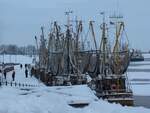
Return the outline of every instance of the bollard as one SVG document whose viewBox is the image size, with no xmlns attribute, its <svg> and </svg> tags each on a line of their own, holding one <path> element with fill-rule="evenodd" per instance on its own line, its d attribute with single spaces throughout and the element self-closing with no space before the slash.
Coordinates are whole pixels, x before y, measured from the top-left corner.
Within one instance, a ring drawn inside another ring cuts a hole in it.
<svg viewBox="0 0 150 113">
<path fill-rule="evenodd" d="M 7 85 L 7 80 L 6 82 L 6 87 Z"/>
<path fill-rule="evenodd" d="M 12 87 L 12 82 L 10 84 Z"/>
<path fill-rule="evenodd" d="M 20 82 L 19 84 L 19 88 L 21 86 Z"/>
</svg>

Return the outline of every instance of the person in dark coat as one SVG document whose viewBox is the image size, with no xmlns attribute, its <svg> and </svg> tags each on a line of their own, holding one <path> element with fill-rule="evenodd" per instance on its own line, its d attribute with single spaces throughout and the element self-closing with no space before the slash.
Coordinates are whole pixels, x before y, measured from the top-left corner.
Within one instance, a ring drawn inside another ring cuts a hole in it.
<svg viewBox="0 0 150 113">
<path fill-rule="evenodd" d="M 13 82 L 15 79 L 15 71 L 13 71 L 12 76 Z"/>
<path fill-rule="evenodd" d="M 28 65 L 26 64 L 25 64 L 25 68 L 26 70 Z"/>
<path fill-rule="evenodd" d="M 29 70 L 25 69 L 25 73 L 26 79 L 28 76 L 28 71 Z"/>
<path fill-rule="evenodd" d="M 6 74 L 7 76 L 6 70 L 4 70 L 4 77 L 6 80 Z"/>
<path fill-rule="evenodd" d="M 22 69 L 22 64 L 20 64 L 20 68 Z"/>
<path fill-rule="evenodd" d="M 31 78 L 34 74 L 34 67 L 31 68 L 31 74 L 30 72 Z"/>
</svg>

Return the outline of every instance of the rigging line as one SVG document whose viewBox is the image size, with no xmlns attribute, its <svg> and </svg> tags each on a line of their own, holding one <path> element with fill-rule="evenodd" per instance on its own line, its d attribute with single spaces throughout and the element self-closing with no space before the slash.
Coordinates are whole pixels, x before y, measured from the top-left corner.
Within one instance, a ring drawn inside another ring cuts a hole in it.
<svg viewBox="0 0 150 113">
<path fill-rule="evenodd" d="M 93 37 L 96 50 L 97 50 L 97 45 L 95 35 L 93 26 L 93 22 L 92 24 L 93 21 L 90 21 L 89 25 L 90 23 L 90 25 L 92 37 Z"/>
<path fill-rule="evenodd" d="M 127 39 L 128 44 L 129 44 L 129 40 L 126 30 L 124 29 L 125 34 Z"/>
<path fill-rule="evenodd" d="M 69 59 L 72 66 L 75 70 L 78 70 L 76 71 L 80 74 L 82 74 L 80 70 L 77 68 L 76 67 L 73 63 L 71 57 L 69 53 Z"/>
<path fill-rule="evenodd" d="M 83 42 L 84 44 L 85 42 L 86 41 L 90 31 L 90 28 L 89 28 L 87 33 L 85 34 L 85 38 Z"/>
<path fill-rule="evenodd" d="M 86 71 L 86 69 L 87 71 L 90 65 L 92 53 L 90 54 L 89 54 L 88 58 L 88 62 L 85 66 L 83 70 L 83 73 L 87 72 Z"/>
</svg>

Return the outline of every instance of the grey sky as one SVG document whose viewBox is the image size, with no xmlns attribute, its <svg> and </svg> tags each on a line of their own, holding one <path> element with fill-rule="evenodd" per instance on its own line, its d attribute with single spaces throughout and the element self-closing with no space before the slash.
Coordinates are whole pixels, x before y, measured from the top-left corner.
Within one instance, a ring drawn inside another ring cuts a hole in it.
<svg viewBox="0 0 150 113">
<path fill-rule="evenodd" d="M 44 25 L 48 32 L 49 26 L 51 21 L 57 20 L 63 23 L 66 19 L 64 13 L 66 11 L 71 8 L 74 12 L 73 16 L 77 15 L 84 20 L 87 21 L 91 19 L 95 20 L 100 23 L 101 19 L 98 13 L 101 11 L 105 11 L 107 15 L 113 14 L 115 10 L 116 12 L 117 6 L 117 0 L 4 0 L 0 0 L 0 44 L 18 44 L 19 46 L 23 46 L 29 44 L 34 44 L 34 37 L 35 35 L 39 35 L 40 31 L 40 25 Z M 146 50 L 150 50 L 150 41 L 149 37 L 150 33 L 150 0 L 118 0 L 119 1 L 119 5 L 118 5 L 120 13 L 123 14 L 125 22 L 126 22 L 126 28 L 127 32 L 130 42 L 131 46 L 134 47 Z"/>
</svg>

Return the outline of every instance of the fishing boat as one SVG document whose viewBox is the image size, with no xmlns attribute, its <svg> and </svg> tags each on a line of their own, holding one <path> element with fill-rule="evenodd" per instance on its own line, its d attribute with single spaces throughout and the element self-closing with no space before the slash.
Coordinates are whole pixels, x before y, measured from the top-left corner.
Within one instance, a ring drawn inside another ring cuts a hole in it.
<svg viewBox="0 0 150 113">
<path fill-rule="evenodd" d="M 119 38 L 118 33 L 117 33 L 115 46 L 112 52 L 108 50 L 108 47 L 107 28 L 108 30 L 107 25 L 104 20 L 101 29 L 102 27 L 102 37 L 101 41 L 100 50 L 101 51 L 99 57 L 100 55 L 100 72 L 97 76 L 93 78 L 91 84 L 90 83 L 91 88 L 95 90 L 98 97 L 108 101 L 112 103 L 112 102 L 119 103 L 122 105 L 133 106 L 134 102 L 133 98 L 133 94 L 129 84 L 127 76 L 124 70 L 128 64 L 121 64 L 126 61 L 126 60 L 124 61 L 122 60 L 127 59 L 127 63 L 128 61 L 128 51 L 120 51 L 119 42 Z M 120 28 L 119 33 L 121 29 L 121 26 L 124 26 L 122 21 L 121 23 L 120 21 Z M 119 31 L 117 30 L 116 30 L 117 32 Z M 116 28 L 118 29 L 117 26 Z M 126 54 L 123 54 L 124 53 Z"/>
<path fill-rule="evenodd" d="M 46 45 L 46 40 L 44 39 L 44 35 L 43 28 L 41 29 L 42 31 L 41 39 L 40 40 L 39 55 L 39 61 L 38 63 L 34 69 L 33 74 L 37 76 L 36 77 L 42 81 L 47 85 L 51 86 L 64 85 L 73 85 L 86 84 L 87 79 L 85 73 L 83 73 L 84 68 L 83 64 L 87 64 L 85 63 L 86 58 L 85 54 L 79 53 L 79 52 L 81 49 L 81 45 L 79 44 L 78 37 L 81 30 L 82 25 L 80 20 L 77 22 L 76 31 L 74 32 L 72 27 L 70 24 L 70 19 L 69 14 L 73 12 L 66 12 L 67 18 L 67 24 L 65 30 L 63 31 L 56 21 L 53 23 L 52 24 L 51 30 L 49 34 L 49 37 Z M 37 46 L 38 48 L 38 44 L 37 42 Z M 83 59 L 84 56 L 84 61 Z"/>
<path fill-rule="evenodd" d="M 40 46 L 38 46 L 38 42 L 37 37 L 35 37 L 37 48 L 39 51 L 39 61 L 35 66 L 33 70 L 33 75 L 44 83 L 49 86 L 57 86 L 64 85 L 62 86 L 73 85 L 77 85 L 88 84 L 90 88 L 96 91 L 96 94 L 99 98 L 106 99 L 110 102 L 114 102 L 119 103 L 123 105 L 129 105 L 129 106 L 133 105 L 133 96 L 132 91 L 126 75 L 126 70 L 129 64 L 129 54 L 128 43 L 121 45 L 120 41 L 122 32 L 124 31 L 124 22 L 115 22 L 116 26 L 116 35 L 115 39 L 116 39 L 113 50 L 109 47 L 108 40 L 108 27 L 103 16 L 103 23 L 101 24 L 102 36 L 100 44 L 100 47 L 98 47 L 95 34 L 94 28 L 93 21 L 89 21 L 89 30 L 92 36 L 91 41 L 92 39 L 95 49 L 85 49 L 84 43 L 80 40 L 80 36 L 83 30 L 82 21 L 75 20 L 76 24 L 75 30 L 70 23 L 70 19 L 69 14 L 72 12 L 66 12 L 67 18 L 67 24 L 64 30 L 60 26 L 57 22 L 52 23 L 50 32 L 47 41 L 44 37 L 44 32 L 42 26 L 41 29 L 42 33 L 40 39 Z M 89 77 L 91 80 L 88 81 Z"/>
<path fill-rule="evenodd" d="M 132 62 L 140 61 L 144 61 L 144 57 L 141 52 L 140 50 L 134 50 L 133 48 L 133 52 L 130 60 Z"/>
</svg>

